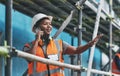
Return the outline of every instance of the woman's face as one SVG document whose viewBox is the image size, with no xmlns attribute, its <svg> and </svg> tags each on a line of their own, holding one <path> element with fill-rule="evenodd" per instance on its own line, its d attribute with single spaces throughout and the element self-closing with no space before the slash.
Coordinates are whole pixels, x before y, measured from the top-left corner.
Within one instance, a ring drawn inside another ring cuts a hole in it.
<svg viewBox="0 0 120 76">
<path fill-rule="evenodd" d="M 43 19 L 40 23 L 39 25 L 42 32 L 43 30 L 44 34 L 48 35 L 49 34 L 51 33 L 52 29 L 51 21 L 48 19 Z"/>
</svg>

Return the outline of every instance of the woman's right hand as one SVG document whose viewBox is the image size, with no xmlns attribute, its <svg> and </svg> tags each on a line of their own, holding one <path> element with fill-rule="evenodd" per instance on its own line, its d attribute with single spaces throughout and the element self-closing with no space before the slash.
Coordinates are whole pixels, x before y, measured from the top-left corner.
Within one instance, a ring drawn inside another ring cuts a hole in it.
<svg viewBox="0 0 120 76">
<path fill-rule="evenodd" d="M 36 39 L 38 42 L 43 34 L 43 31 L 38 31 L 36 34 Z"/>
</svg>

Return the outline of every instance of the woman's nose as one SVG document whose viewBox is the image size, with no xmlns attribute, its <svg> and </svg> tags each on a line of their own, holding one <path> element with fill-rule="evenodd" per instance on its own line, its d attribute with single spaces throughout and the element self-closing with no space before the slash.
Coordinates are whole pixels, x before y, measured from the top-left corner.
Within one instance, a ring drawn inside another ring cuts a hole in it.
<svg viewBox="0 0 120 76">
<path fill-rule="evenodd" d="M 52 27 L 52 25 L 51 24 L 47 24 L 48 27 Z"/>
</svg>

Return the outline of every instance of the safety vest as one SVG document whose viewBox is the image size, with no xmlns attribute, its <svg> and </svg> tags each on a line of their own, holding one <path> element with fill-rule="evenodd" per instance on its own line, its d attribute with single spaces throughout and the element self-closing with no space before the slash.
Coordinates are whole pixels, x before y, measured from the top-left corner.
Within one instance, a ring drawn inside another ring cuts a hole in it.
<svg viewBox="0 0 120 76">
<path fill-rule="evenodd" d="M 119 74 L 120 74 L 120 71 L 117 66 L 114 59 L 113 58 L 112 67 L 112 73 Z M 116 54 L 116 57 L 117 55 L 120 59 L 120 54 Z"/>
<path fill-rule="evenodd" d="M 63 72 L 64 68 L 58 66 L 50 65 L 39 62 L 33 61 L 35 62 L 29 62 L 28 67 L 28 72 L 29 76 L 48 76 L 48 69 L 49 67 L 50 76 L 64 76 L 64 70 Z M 36 56 L 37 56 L 41 57 L 46 58 L 47 55 L 48 60 L 49 59 L 54 60 L 62 62 L 64 62 L 62 55 L 62 40 L 55 40 L 51 39 L 49 42 L 49 43 L 46 48 L 46 50 L 43 50 L 43 48 L 39 46 L 36 48 Z M 34 44 L 34 43 L 35 42 L 31 43 Z M 41 42 L 38 43 L 41 44 Z M 46 56 L 45 55 L 46 53 Z"/>
</svg>

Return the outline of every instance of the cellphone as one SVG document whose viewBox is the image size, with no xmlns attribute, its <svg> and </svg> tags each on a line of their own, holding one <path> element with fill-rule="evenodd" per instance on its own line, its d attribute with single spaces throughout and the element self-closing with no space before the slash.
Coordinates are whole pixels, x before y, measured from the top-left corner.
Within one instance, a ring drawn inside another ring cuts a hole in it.
<svg viewBox="0 0 120 76">
<path fill-rule="evenodd" d="M 36 28 L 35 32 L 37 33 L 42 30 L 38 27 L 39 28 Z"/>
</svg>

